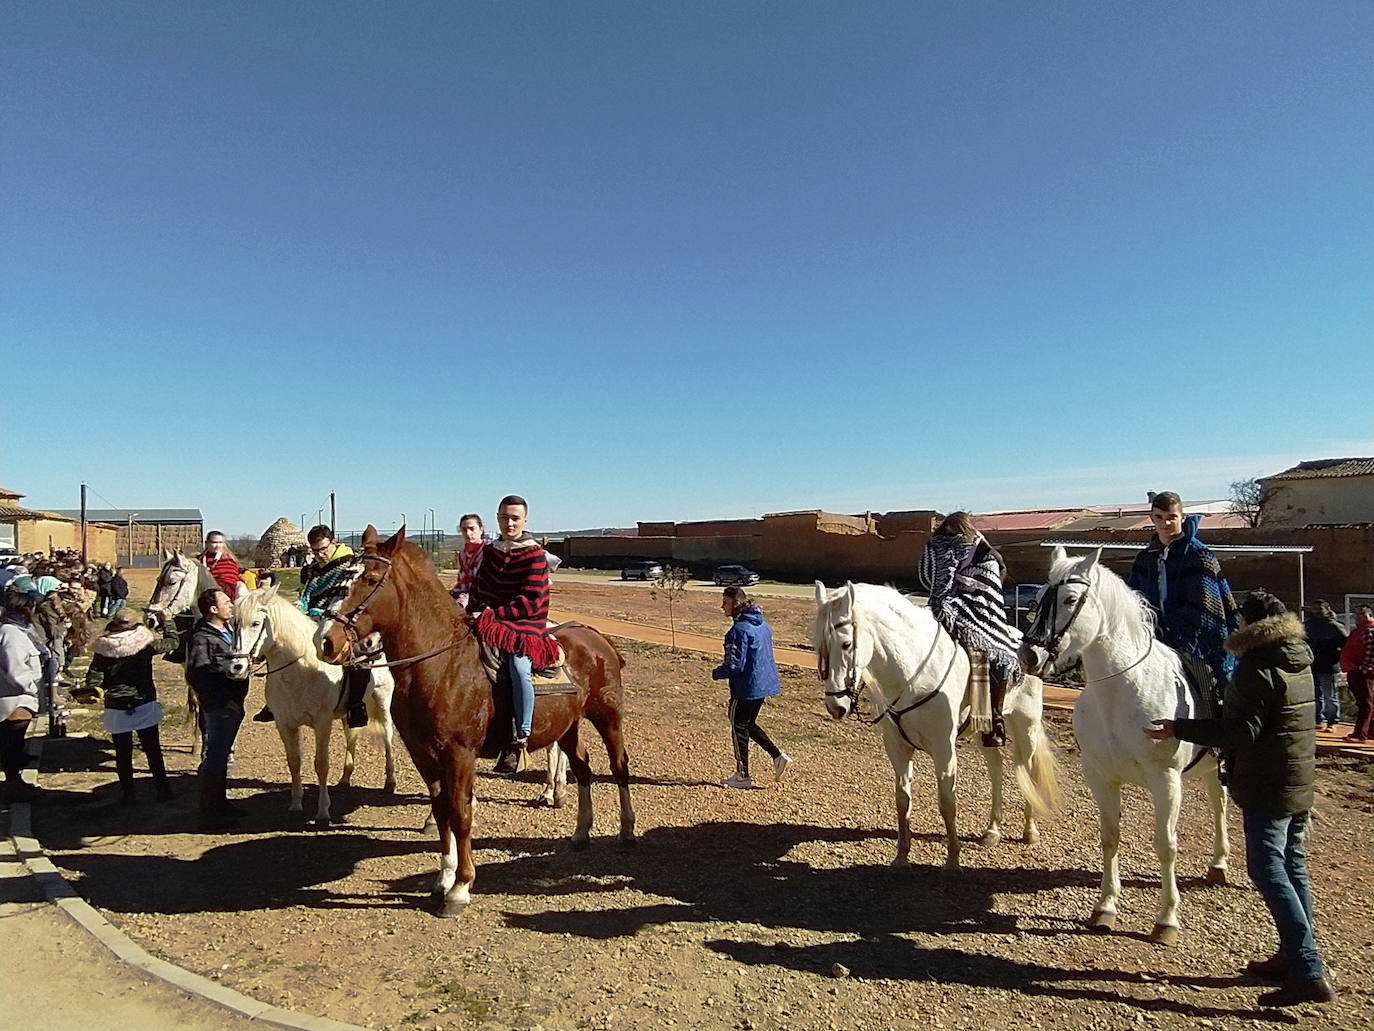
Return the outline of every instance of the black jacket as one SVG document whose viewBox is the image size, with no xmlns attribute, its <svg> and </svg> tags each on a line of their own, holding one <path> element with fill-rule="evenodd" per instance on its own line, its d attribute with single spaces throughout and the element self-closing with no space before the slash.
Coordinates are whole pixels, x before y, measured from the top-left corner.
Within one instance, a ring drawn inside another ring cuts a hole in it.
<svg viewBox="0 0 1374 1031">
<path fill-rule="evenodd" d="M 1228 685 L 1221 719 L 1189 719 L 1175 721 L 1175 736 L 1182 740 L 1221 748 L 1228 764 L 1230 790 L 1238 805 L 1277 816 L 1294 815 L 1311 809 L 1314 797 L 1315 767 L 1315 719 L 1314 686 L 1311 671 L 1312 654 L 1303 637 L 1302 625 L 1295 615 L 1288 612 L 1244 627 L 1227 638 L 1227 649 L 1240 659 Z"/>
<path fill-rule="evenodd" d="M 178 638 L 174 625 L 168 622 L 159 638 L 143 627 L 114 634 L 107 634 L 98 639 L 85 681 L 87 687 L 103 691 L 106 709 L 131 710 L 157 697 L 153 671 L 153 657 L 173 652 L 178 647 Z"/>
<path fill-rule="evenodd" d="M 203 617 L 192 629 L 187 648 L 186 679 L 196 693 L 199 704 L 206 709 L 220 708 L 232 702 L 242 705 L 248 691 L 248 679 L 234 680 L 228 676 L 228 666 L 233 656 L 233 646 Z"/>
<path fill-rule="evenodd" d="M 1345 630 L 1332 617 L 1308 617 L 1304 622 L 1304 630 L 1313 653 L 1312 671 L 1322 673 L 1335 673 L 1339 671 L 1340 654 L 1347 637 Z"/>
</svg>

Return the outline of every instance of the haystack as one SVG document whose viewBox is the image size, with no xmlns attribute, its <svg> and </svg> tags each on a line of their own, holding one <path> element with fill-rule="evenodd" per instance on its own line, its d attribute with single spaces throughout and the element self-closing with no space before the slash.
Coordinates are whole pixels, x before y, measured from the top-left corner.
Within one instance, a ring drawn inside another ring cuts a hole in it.
<svg viewBox="0 0 1374 1031">
<path fill-rule="evenodd" d="M 263 534 L 254 550 L 254 565 L 260 568 L 269 568 L 282 565 L 287 551 L 292 548 L 299 548 L 303 554 L 308 551 L 307 536 L 297 525 L 285 517 L 279 517 Z"/>
</svg>

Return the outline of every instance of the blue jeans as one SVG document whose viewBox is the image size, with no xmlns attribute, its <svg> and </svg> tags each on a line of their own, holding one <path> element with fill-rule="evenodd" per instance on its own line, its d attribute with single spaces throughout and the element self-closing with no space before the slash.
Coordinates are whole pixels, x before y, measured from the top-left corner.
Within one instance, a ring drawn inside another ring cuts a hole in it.
<svg viewBox="0 0 1374 1031">
<path fill-rule="evenodd" d="M 244 717 L 244 711 L 241 705 L 232 702 L 216 708 L 200 710 L 204 738 L 202 759 L 200 768 L 202 772 L 211 772 L 227 777 L 229 757 L 238 731 Z"/>
<path fill-rule="evenodd" d="M 1312 898 L 1305 859 L 1305 842 L 1310 823 L 1310 812 L 1304 812 L 1289 816 L 1276 816 L 1251 807 L 1243 810 L 1243 825 L 1246 844 L 1247 871 L 1273 916 L 1290 979 L 1307 980 L 1325 977 L 1325 972 L 1315 941 Z"/>
<path fill-rule="evenodd" d="M 1313 671 L 1315 689 L 1316 719 L 1317 724 L 1334 724 L 1340 721 L 1341 694 L 1336 673 L 1324 673 Z"/>
<path fill-rule="evenodd" d="M 511 685 L 512 711 L 517 737 L 528 738 L 531 732 L 534 703 L 534 692 L 532 680 L 532 663 L 529 658 L 512 653 L 505 653 L 505 671 Z"/>
</svg>

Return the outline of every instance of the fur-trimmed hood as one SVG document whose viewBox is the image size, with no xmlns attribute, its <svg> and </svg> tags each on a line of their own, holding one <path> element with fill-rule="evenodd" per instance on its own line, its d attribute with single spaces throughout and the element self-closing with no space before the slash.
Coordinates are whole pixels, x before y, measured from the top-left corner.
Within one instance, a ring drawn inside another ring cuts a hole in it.
<svg viewBox="0 0 1374 1031">
<path fill-rule="evenodd" d="M 1239 657 L 1260 649 L 1273 649 L 1275 653 L 1275 664 L 1285 670 L 1296 671 L 1312 663 L 1312 652 L 1306 642 L 1302 623 L 1295 613 L 1285 613 L 1266 618 L 1245 626 L 1228 636 L 1226 640 L 1226 650 Z"/>
<path fill-rule="evenodd" d="M 111 658 L 125 658 L 136 654 L 157 641 L 155 635 L 145 626 L 139 625 L 128 630 L 105 634 L 97 640 L 94 648 L 95 654 Z"/>
</svg>

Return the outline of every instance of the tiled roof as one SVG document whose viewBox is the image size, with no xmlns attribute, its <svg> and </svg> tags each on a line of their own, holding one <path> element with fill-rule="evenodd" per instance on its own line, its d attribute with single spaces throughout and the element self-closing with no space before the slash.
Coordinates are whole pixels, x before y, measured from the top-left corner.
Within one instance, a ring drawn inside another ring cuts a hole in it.
<svg viewBox="0 0 1374 1031">
<path fill-rule="evenodd" d="M 1369 475 L 1374 475 L 1374 458 L 1368 457 L 1313 460 L 1302 462 L 1291 468 L 1267 477 L 1261 477 L 1262 482 L 1283 479 L 1304 479 Z"/>
<path fill-rule="evenodd" d="M 8 499 L 0 498 L 0 517 L 12 519 L 54 519 L 58 521 L 68 522 L 73 521 L 55 512 L 29 509 L 23 506 L 13 503 Z"/>
</svg>

